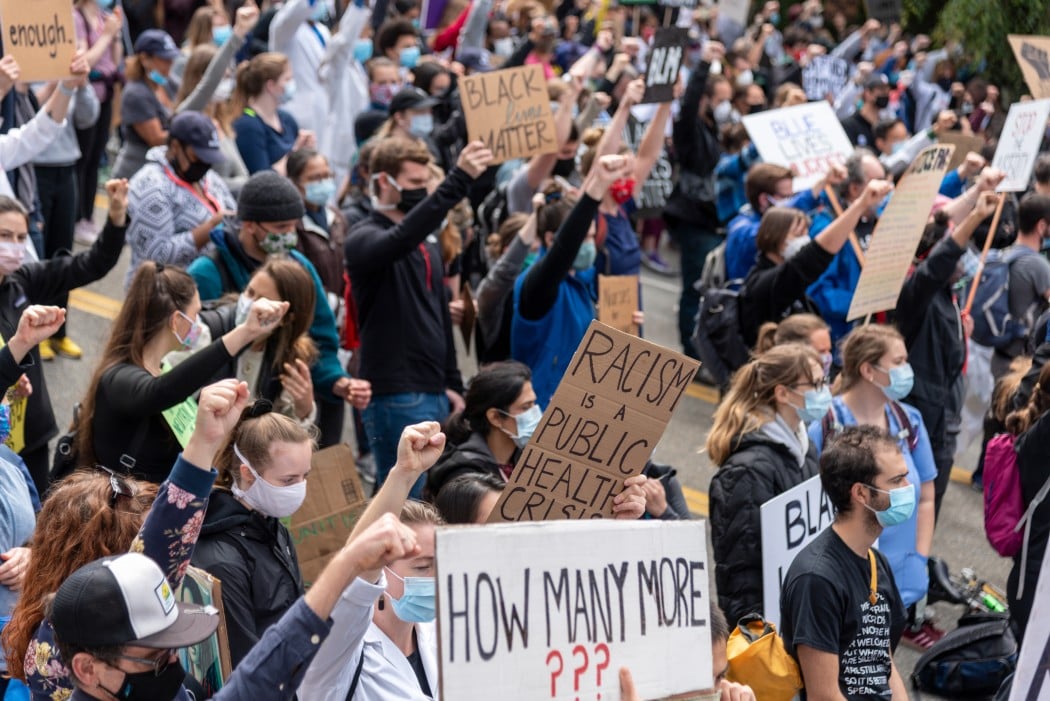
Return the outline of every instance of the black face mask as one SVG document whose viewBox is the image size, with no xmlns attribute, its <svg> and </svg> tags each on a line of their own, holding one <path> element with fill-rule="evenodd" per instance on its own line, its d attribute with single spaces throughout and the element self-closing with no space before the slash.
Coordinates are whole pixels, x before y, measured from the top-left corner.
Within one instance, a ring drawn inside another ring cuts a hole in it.
<svg viewBox="0 0 1050 701">
<path fill-rule="evenodd" d="M 765 109 L 764 105 L 757 104 L 755 105 L 749 105 L 748 113 L 753 115 L 764 111 Z"/>
<path fill-rule="evenodd" d="M 401 199 L 397 205 L 397 209 L 406 214 L 428 197 L 428 193 L 426 188 L 418 188 L 414 189 L 405 189 L 401 191 Z"/>
<path fill-rule="evenodd" d="M 556 164 L 553 170 L 553 175 L 567 178 L 576 170 L 576 162 L 574 158 L 567 159 L 559 159 Z"/>
<path fill-rule="evenodd" d="M 191 161 L 189 166 L 184 170 L 181 169 L 177 159 L 173 159 L 170 163 L 176 174 L 183 180 L 189 183 L 195 183 L 200 181 L 210 169 L 210 165 L 202 161 Z"/>
<path fill-rule="evenodd" d="M 168 665 L 158 676 L 153 670 L 139 673 L 126 673 L 124 681 L 119 689 L 115 691 L 101 687 L 119 701 L 169 701 L 176 697 L 187 674 L 178 659 Z"/>
<path fill-rule="evenodd" d="M 889 95 L 880 95 L 875 98 L 874 104 L 877 109 L 885 109 L 889 104 Z"/>
</svg>

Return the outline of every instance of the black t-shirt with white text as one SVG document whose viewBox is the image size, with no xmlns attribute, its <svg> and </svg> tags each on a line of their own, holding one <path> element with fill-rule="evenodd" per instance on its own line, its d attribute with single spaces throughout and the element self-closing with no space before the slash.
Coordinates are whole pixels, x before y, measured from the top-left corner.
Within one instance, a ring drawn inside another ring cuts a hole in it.
<svg viewBox="0 0 1050 701">
<path fill-rule="evenodd" d="M 781 630 L 787 650 L 797 657 L 796 646 L 801 645 L 837 655 L 840 663 L 839 682 L 841 693 L 848 699 L 890 699 L 891 648 L 895 648 L 906 623 L 906 613 L 887 561 L 877 551 L 877 599 L 873 605 L 870 600 L 870 565 L 867 557 L 860 557 L 849 548 L 832 528 L 828 528 L 800 552 L 789 569 L 782 588 L 781 601 Z"/>
</svg>

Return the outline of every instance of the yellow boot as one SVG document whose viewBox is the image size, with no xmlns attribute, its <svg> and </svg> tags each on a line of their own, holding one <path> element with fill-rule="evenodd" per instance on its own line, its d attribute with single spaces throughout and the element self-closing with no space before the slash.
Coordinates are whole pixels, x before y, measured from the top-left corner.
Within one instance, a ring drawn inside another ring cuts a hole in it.
<svg viewBox="0 0 1050 701">
<path fill-rule="evenodd" d="M 75 359 L 80 359 L 83 353 L 81 348 L 67 336 L 59 339 L 50 338 L 48 342 L 51 351 L 66 358 Z"/>
<path fill-rule="evenodd" d="M 55 354 L 50 345 L 50 339 L 47 339 L 39 344 L 38 348 L 40 357 L 42 361 L 53 361 L 55 357 Z"/>
</svg>

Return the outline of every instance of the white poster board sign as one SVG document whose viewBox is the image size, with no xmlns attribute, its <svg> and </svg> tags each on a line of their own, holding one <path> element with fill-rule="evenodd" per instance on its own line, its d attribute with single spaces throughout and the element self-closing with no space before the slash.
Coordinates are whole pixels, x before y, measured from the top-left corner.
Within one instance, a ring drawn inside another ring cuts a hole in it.
<svg viewBox="0 0 1050 701">
<path fill-rule="evenodd" d="M 1009 701 L 1040 701 L 1050 698 L 1050 608 L 1046 604 L 1050 599 L 1050 558 L 1044 557 L 1033 601 L 1041 603 L 1032 607 L 1021 648 L 1010 694 Z M 1025 596 L 1034 595 L 1026 591 Z"/>
<path fill-rule="evenodd" d="M 809 63 L 802 71 L 802 80 L 803 88 L 809 100 L 824 100 L 831 96 L 837 96 L 843 89 L 849 80 L 850 70 L 849 63 L 844 59 L 833 56 L 822 55 L 812 57 Z"/>
<path fill-rule="evenodd" d="M 956 146 L 949 144 L 936 144 L 925 149 L 916 157 L 902 178 L 878 221 L 865 256 L 865 264 L 855 289 L 846 320 L 851 320 L 882 311 L 895 308 L 908 271 L 914 260 L 914 253 L 924 230 L 941 183 L 948 168 Z"/>
<path fill-rule="evenodd" d="M 1027 189 L 1036 157 L 1038 156 L 1041 143 L 1046 130 L 1047 119 L 1050 114 L 1050 99 L 1020 103 L 1011 105 L 991 166 L 1000 169 L 1006 173 L 1006 177 L 996 190 L 999 192 L 1020 192 Z"/>
<path fill-rule="evenodd" d="M 822 177 L 832 163 L 843 164 L 853 151 L 853 147 L 829 104 L 821 101 L 744 116 L 742 120 L 752 141 L 764 161 L 790 168 L 795 175 L 793 187 L 796 192 L 810 187 Z"/>
<path fill-rule="evenodd" d="M 709 578 L 705 521 L 672 522 L 595 520 L 533 522 L 438 528 L 436 536 L 437 588 L 441 698 L 459 701 L 516 701 L 596 699 L 619 700 L 618 669 L 630 668 L 640 697 L 650 699 L 712 687 Z"/>
<path fill-rule="evenodd" d="M 749 12 L 751 3 L 750 0 L 719 0 L 718 5 L 720 15 L 732 20 L 743 28 L 748 27 Z"/>
<path fill-rule="evenodd" d="M 761 535 L 763 578 L 763 613 L 765 618 L 779 627 L 780 601 L 781 587 L 791 564 L 799 552 L 834 521 L 834 510 L 830 499 L 824 491 L 818 475 L 764 503 L 761 507 Z"/>
</svg>

